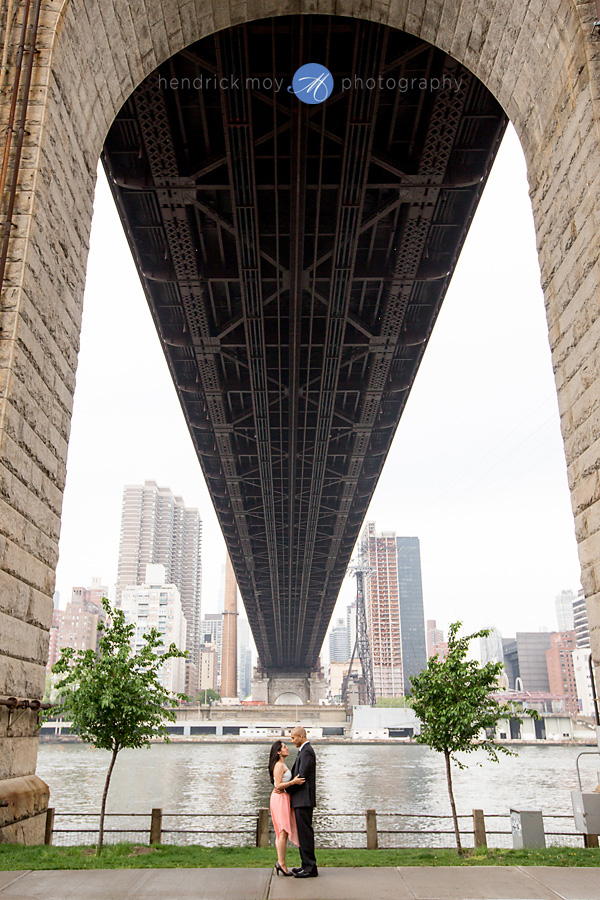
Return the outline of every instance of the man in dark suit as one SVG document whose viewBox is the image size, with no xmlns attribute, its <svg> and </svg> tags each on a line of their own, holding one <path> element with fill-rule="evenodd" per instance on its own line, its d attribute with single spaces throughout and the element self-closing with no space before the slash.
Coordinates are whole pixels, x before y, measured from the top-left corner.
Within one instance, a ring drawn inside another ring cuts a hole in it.
<svg viewBox="0 0 600 900">
<path fill-rule="evenodd" d="M 302 866 L 291 870 L 296 878 L 316 877 L 318 873 L 314 845 L 314 832 L 312 823 L 313 811 L 316 805 L 316 756 L 303 727 L 297 726 L 291 732 L 291 738 L 294 744 L 298 749 L 298 753 L 292 769 L 292 778 L 299 776 L 305 779 L 304 784 L 294 785 L 288 789 L 291 805 L 295 812 Z"/>
</svg>

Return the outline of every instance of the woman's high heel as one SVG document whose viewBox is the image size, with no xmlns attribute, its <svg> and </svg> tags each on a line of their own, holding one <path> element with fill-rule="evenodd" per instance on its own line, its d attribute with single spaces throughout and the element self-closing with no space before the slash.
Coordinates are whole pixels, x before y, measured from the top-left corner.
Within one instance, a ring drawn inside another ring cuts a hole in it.
<svg viewBox="0 0 600 900">
<path fill-rule="evenodd" d="M 277 862 L 275 868 L 278 877 L 280 873 L 285 876 L 289 876 L 293 877 L 293 873 L 290 871 L 285 871 L 281 865 Z"/>
</svg>

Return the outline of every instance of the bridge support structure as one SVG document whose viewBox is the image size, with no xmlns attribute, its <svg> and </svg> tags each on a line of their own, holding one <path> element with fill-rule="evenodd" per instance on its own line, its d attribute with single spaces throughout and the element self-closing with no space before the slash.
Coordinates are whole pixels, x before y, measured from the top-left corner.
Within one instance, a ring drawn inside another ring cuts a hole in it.
<svg viewBox="0 0 600 900">
<path fill-rule="evenodd" d="M 41 698 L 43 692 L 67 454 L 97 162 L 110 126 L 132 91 L 162 62 L 210 33 L 266 15 L 313 13 L 314 0 L 262 4 L 217 0 L 146 0 L 134 5 L 115 0 L 42 0 L 21 166 L 14 180 L 16 188 L 0 310 L 0 697 Z M 514 123 L 526 156 L 551 347 L 584 589 L 588 605 L 593 659 L 600 684 L 600 282 L 600 161 L 597 150 L 600 133 L 600 43 L 592 29 L 597 17 L 594 0 L 554 0 L 525 4 L 516 0 L 385 0 L 360 6 L 348 0 L 322 0 L 318 12 L 376 20 L 421 37 L 468 67 L 496 97 Z M 8 709 L 0 709 L 0 795 L 26 796 L 29 789 L 22 781 L 34 773 L 37 753 L 37 713 L 32 710 L 9 726 Z M 44 788 L 39 786 L 39 803 L 14 802 L 0 809 L 0 840 L 43 841 Z M 0 8 L 0 32 L 9 40 L 6 89 L 0 96 L 1 137 L 7 135 L 24 3 L 14 3 L 14 19 L 5 30 L 6 6 Z M 13 165 L 15 141 L 7 162 Z"/>
<path fill-rule="evenodd" d="M 255 668 L 253 673 L 252 684 L 252 699 L 270 705 L 281 705 L 285 704 L 300 705 L 316 705 L 326 697 L 326 684 L 322 669 L 311 672 L 305 671 L 290 672 Z"/>
</svg>

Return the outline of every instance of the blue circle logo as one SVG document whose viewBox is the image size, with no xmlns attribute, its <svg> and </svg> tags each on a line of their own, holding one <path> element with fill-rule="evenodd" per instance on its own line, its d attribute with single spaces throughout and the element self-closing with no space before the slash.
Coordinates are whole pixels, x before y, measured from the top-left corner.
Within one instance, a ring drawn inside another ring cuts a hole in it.
<svg viewBox="0 0 600 900">
<path fill-rule="evenodd" d="M 332 74 L 324 65 L 309 63 L 300 67 L 293 76 L 292 87 L 288 87 L 288 91 L 293 93 L 304 103 L 313 105 L 323 103 L 333 91 L 334 81 Z"/>
</svg>

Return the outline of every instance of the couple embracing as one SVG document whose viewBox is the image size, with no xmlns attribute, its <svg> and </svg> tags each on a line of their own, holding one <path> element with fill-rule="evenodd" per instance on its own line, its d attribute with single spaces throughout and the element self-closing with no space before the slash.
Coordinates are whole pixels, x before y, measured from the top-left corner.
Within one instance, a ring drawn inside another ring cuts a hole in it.
<svg viewBox="0 0 600 900">
<path fill-rule="evenodd" d="M 276 835 L 276 844 L 278 860 L 276 866 L 277 875 L 282 874 L 299 878 L 316 877 L 318 873 L 314 845 L 314 832 L 312 822 L 313 810 L 316 805 L 316 792 L 315 783 L 316 759 L 314 751 L 307 738 L 305 729 L 297 725 L 291 732 L 291 739 L 298 751 L 291 773 L 286 764 L 289 751 L 285 743 L 280 740 L 274 742 L 271 748 L 269 763 L 269 775 L 274 786 L 270 802 L 271 814 Z M 288 870 L 286 863 L 286 853 L 288 837 L 291 842 L 299 847 L 302 867 Z"/>
</svg>

